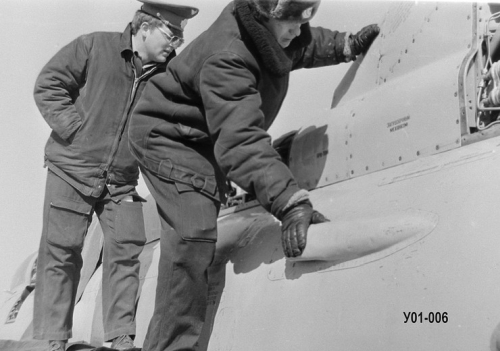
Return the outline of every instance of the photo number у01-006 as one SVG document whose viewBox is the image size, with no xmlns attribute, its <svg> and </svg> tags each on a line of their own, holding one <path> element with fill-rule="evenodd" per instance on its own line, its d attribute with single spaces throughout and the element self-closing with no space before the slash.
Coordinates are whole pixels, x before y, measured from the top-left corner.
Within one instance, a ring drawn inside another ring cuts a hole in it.
<svg viewBox="0 0 500 351">
<path fill-rule="evenodd" d="M 404 323 L 421 323 L 425 322 L 432 323 L 448 323 L 448 312 L 429 312 L 426 317 L 422 312 L 416 313 L 418 312 L 403 312 L 404 316 Z"/>
</svg>

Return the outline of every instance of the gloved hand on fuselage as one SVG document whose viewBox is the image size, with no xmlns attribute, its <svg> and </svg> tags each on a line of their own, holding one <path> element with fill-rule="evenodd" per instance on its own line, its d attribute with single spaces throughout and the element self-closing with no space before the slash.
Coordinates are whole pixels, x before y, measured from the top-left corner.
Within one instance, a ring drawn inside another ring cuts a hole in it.
<svg viewBox="0 0 500 351">
<path fill-rule="evenodd" d="M 372 24 L 362 28 L 359 32 L 351 36 L 350 41 L 350 47 L 352 55 L 358 55 L 366 51 L 373 41 L 378 35 L 380 31 L 380 27 L 376 24 Z"/>
<path fill-rule="evenodd" d="M 317 211 L 313 210 L 312 204 L 308 200 L 303 202 L 298 203 L 286 210 L 282 218 L 282 244 L 284 253 L 286 257 L 296 257 L 302 254 L 306 246 L 308 229 L 310 225 L 329 221 L 326 217 Z"/>
</svg>

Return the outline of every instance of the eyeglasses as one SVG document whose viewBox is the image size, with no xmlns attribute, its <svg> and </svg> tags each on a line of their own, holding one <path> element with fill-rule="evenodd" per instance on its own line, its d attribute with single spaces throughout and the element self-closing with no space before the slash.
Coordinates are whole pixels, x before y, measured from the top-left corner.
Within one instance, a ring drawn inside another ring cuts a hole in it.
<svg viewBox="0 0 500 351">
<path fill-rule="evenodd" d="M 175 49 L 176 49 L 179 47 L 184 43 L 184 39 L 177 36 L 174 36 L 167 33 L 166 31 L 159 27 L 156 28 L 164 35 L 164 36 L 169 43 L 169 45 Z"/>
</svg>

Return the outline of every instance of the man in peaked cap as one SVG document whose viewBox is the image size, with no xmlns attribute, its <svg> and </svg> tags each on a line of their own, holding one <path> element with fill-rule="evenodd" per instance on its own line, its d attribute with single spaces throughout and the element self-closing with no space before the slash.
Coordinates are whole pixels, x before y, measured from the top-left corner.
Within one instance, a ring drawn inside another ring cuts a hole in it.
<svg viewBox="0 0 500 351">
<path fill-rule="evenodd" d="M 193 17 L 198 13 L 198 9 L 190 6 L 171 3 L 167 3 L 161 0 L 138 0 L 145 4 L 141 7 L 141 11 L 149 14 L 154 17 L 161 19 L 170 29 L 175 35 L 182 37 L 185 25 L 187 24 L 187 20 Z"/>
<path fill-rule="evenodd" d="M 142 208 L 143 200 L 135 190 L 139 173 L 137 162 L 130 153 L 128 145 L 129 116 L 147 81 L 158 73 L 165 71 L 167 64 L 175 55 L 175 49 L 183 43 L 183 31 L 188 19 L 194 17 L 198 12 L 197 8 L 175 4 L 162 0 L 141 0 L 142 6 L 124 32 L 96 32 L 78 37 L 55 54 L 43 68 L 36 81 L 34 95 L 37 106 L 52 130 L 45 148 L 45 164 L 48 169 L 44 208 L 42 235 L 39 248 L 35 296 L 34 324 L 33 335 L 35 339 L 48 340 L 50 351 L 64 351 L 68 339 L 72 337 L 72 319 L 82 263 L 82 248 L 87 230 L 95 212 L 100 222 L 104 236 L 104 244 L 102 253 L 103 279 L 102 285 L 104 341 L 112 341 L 111 346 L 116 349 L 132 348 L 135 331 L 135 307 L 139 284 L 139 256 L 146 241 Z"/>
<path fill-rule="evenodd" d="M 300 189 L 292 173 L 271 145 L 271 139 L 267 132 L 277 115 L 287 92 L 290 72 L 295 69 L 325 66 L 348 62 L 367 49 L 379 32 L 378 25 L 370 25 L 353 35 L 318 27 L 310 27 L 309 22 L 317 12 L 320 1 L 286 0 L 233 0 L 214 23 L 188 46 L 167 68 L 167 72 L 150 80 L 132 114 L 129 131 L 129 141 L 132 153 L 138 160 L 147 185 L 157 204 L 162 225 L 158 279 L 154 312 L 148 330 L 143 351 L 195 350 L 203 327 L 208 300 L 208 268 L 214 259 L 217 236 L 217 218 L 221 203 L 225 201 L 226 183 L 230 180 L 249 193 L 253 194 L 264 208 L 282 222 L 282 243 L 285 257 L 300 256 L 305 248 L 309 224 L 327 221 L 325 217 L 313 210 L 307 190 Z"/>
</svg>

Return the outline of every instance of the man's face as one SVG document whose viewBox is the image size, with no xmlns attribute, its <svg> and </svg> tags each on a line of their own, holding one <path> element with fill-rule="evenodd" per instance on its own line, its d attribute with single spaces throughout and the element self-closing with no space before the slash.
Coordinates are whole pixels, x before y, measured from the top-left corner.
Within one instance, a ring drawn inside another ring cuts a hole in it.
<svg viewBox="0 0 500 351">
<path fill-rule="evenodd" d="M 148 30 L 148 34 L 145 38 L 144 45 L 147 57 L 149 62 L 153 61 L 161 63 L 166 61 L 171 52 L 175 49 L 171 44 L 171 39 L 173 35 L 169 28 L 164 25 L 160 27 L 155 27 L 149 26 Z"/>
<path fill-rule="evenodd" d="M 293 39 L 298 36 L 299 36 L 301 32 L 300 28 L 301 24 L 300 22 L 280 21 L 271 18 L 266 22 L 264 22 L 264 26 L 271 32 L 278 42 L 281 47 L 284 48 L 288 47 Z"/>
</svg>

